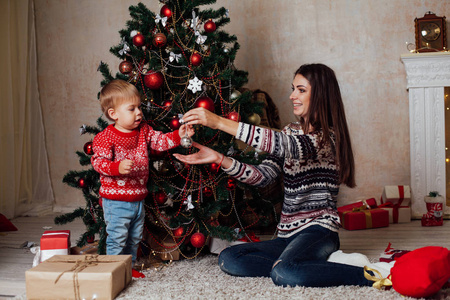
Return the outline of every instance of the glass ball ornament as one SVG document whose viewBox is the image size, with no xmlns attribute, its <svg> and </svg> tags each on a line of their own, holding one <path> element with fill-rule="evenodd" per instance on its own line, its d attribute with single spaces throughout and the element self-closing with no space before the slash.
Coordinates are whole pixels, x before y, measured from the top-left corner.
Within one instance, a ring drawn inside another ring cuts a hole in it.
<svg viewBox="0 0 450 300">
<path fill-rule="evenodd" d="M 179 129 L 181 125 L 180 121 L 178 117 L 174 117 L 170 120 L 169 125 L 169 127 L 174 130 L 175 130 Z"/>
<path fill-rule="evenodd" d="M 84 152 L 88 155 L 92 155 L 94 154 L 93 147 L 93 143 L 91 142 L 87 142 L 84 146 L 83 148 Z"/>
<path fill-rule="evenodd" d="M 150 71 L 149 74 L 144 76 L 144 85 L 153 90 L 159 89 L 163 84 L 164 83 L 164 79 L 163 75 L 159 72 Z"/>
<path fill-rule="evenodd" d="M 240 95 L 241 97 L 241 93 L 237 90 L 233 90 L 231 94 L 230 95 L 230 100 L 236 100 Z"/>
<path fill-rule="evenodd" d="M 214 32 L 216 29 L 216 25 L 211 19 L 209 20 L 204 24 L 204 28 L 205 32 L 210 33 Z"/>
<path fill-rule="evenodd" d="M 162 33 L 156 33 L 153 37 L 153 45 L 159 48 L 161 48 L 165 46 L 167 42 L 167 37 Z"/>
<path fill-rule="evenodd" d="M 212 112 L 214 112 L 214 102 L 211 98 L 206 96 L 201 96 L 203 97 L 199 97 L 194 104 L 194 107 L 197 108 L 202 107 L 211 111 Z"/>
<path fill-rule="evenodd" d="M 80 188 L 84 188 L 87 187 L 87 181 L 83 178 L 79 178 L 77 183 Z"/>
<path fill-rule="evenodd" d="M 202 56 L 197 52 L 195 52 L 191 55 L 190 60 L 190 61 L 193 66 L 197 66 L 201 65 L 203 57 L 202 59 Z"/>
<path fill-rule="evenodd" d="M 171 100 L 165 100 L 162 104 L 163 107 L 166 108 L 170 108 L 172 105 L 173 101 Z"/>
<path fill-rule="evenodd" d="M 145 38 L 141 33 L 137 33 L 133 38 L 133 43 L 136 47 L 140 47 L 145 45 Z"/>
<path fill-rule="evenodd" d="M 189 148 L 191 147 L 193 142 L 192 138 L 188 136 L 183 136 L 185 137 L 182 137 L 180 141 L 180 145 L 185 148 Z"/>
<path fill-rule="evenodd" d="M 230 178 L 227 179 L 226 188 L 227 190 L 231 191 L 235 189 L 236 187 L 236 181 L 235 179 L 230 177 Z"/>
<path fill-rule="evenodd" d="M 168 5 L 164 5 L 161 9 L 160 11 L 160 15 L 164 17 L 167 17 L 168 19 L 172 17 L 172 12 Z"/>
<path fill-rule="evenodd" d="M 234 112 L 230 112 L 227 116 L 228 119 L 238 122 L 240 122 L 241 118 L 238 112 L 232 111 Z"/>
<path fill-rule="evenodd" d="M 157 203 L 157 204 L 161 205 L 165 203 L 166 201 L 166 196 L 164 192 L 162 191 L 160 191 L 155 194 L 155 200 Z"/>
<path fill-rule="evenodd" d="M 174 237 L 179 238 L 183 236 L 184 232 L 184 228 L 183 227 L 179 227 L 173 231 L 173 233 Z"/>
<path fill-rule="evenodd" d="M 208 169 L 210 173 L 214 174 L 218 173 L 219 169 L 219 164 L 215 163 L 211 163 L 210 165 L 209 163 Z"/>
<path fill-rule="evenodd" d="M 133 64 L 131 62 L 127 61 L 122 61 L 119 65 L 119 70 L 122 74 L 127 75 L 131 73 L 133 69 Z"/>
<path fill-rule="evenodd" d="M 208 198 L 213 196 L 213 190 L 209 187 L 204 187 L 202 190 L 202 192 L 203 196 Z"/>
<path fill-rule="evenodd" d="M 203 247 L 206 241 L 206 239 L 205 235 L 199 232 L 198 232 L 196 233 L 195 233 L 191 236 L 190 241 L 193 247 L 194 246 L 195 248 L 199 248 Z"/>
<path fill-rule="evenodd" d="M 260 124 L 261 122 L 261 118 L 258 114 L 254 113 L 248 117 L 248 122 L 253 125 L 257 125 L 256 126 Z"/>
<path fill-rule="evenodd" d="M 159 151 L 152 149 L 150 149 L 149 154 L 150 157 L 155 160 L 158 159 L 163 159 L 166 154 L 166 152 L 164 151 Z"/>
</svg>

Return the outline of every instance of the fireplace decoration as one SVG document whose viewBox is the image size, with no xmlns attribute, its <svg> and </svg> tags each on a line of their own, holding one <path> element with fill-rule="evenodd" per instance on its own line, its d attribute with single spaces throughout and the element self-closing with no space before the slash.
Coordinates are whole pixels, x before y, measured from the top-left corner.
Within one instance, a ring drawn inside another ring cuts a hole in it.
<svg viewBox="0 0 450 300">
<path fill-rule="evenodd" d="M 437 191 L 447 199 L 447 187 L 446 180 L 450 181 L 450 177 L 446 179 L 446 153 L 445 130 L 445 87 L 450 87 L 450 52 L 438 52 L 436 53 L 418 53 L 401 55 L 401 59 L 405 66 L 407 78 L 407 87 L 409 91 L 410 142 L 411 186 L 411 199 L 412 217 L 419 218 L 426 212 L 426 205 L 423 198 L 431 191 Z M 447 206 L 444 213 L 449 214 Z"/>
</svg>

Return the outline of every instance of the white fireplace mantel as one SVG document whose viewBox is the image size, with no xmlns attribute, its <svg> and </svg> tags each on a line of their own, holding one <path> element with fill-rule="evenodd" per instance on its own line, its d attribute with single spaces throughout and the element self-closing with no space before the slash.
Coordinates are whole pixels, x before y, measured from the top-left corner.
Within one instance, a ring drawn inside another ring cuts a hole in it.
<svg viewBox="0 0 450 300">
<path fill-rule="evenodd" d="M 450 86 L 450 52 L 437 52 L 433 53 L 419 53 L 400 55 L 405 66 L 407 77 L 407 87 L 409 91 L 410 143 L 411 183 L 411 200 L 412 216 L 416 218 L 421 217 L 426 211 L 424 197 L 431 191 L 438 191 L 446 200 L 446 173 L 445 150 L 445 122 L 444 87 Z M 447 206 L 446 213 L 450 213 Z"/>
</svg>

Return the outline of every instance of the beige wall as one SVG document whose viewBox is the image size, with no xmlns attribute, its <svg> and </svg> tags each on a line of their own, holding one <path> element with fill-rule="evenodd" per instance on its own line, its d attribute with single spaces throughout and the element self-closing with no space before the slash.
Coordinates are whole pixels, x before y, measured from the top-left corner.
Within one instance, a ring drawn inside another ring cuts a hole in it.
<svg viewBox="0 0 450 300">
<path fill-rule="evenodd" d="M 219 0 L 215 7 L 224 6 L 230 10 L 231 23 L 224 29 L 236 35 L 241 45 L 235 65 L 249 72 L 249 88 L 265 90 L 272 96 L 279 108 L 283 125 L 294 120 L 289 97 L 293 72 L 303 63 L 318 62 L 325 63 L 334 69 L 340 82 L 355 153 L 358 186 L 354 189 L 341 188 L 339 204 L 371 197 L 379 198 L 384 185 L 410 184 L 409 149 L 409 110 L 404 67 L 400 59 L 401 54 L 407 53 L 405 41 L 414 43 L 414 17 L 422 17 L 428 10 L 450 19 L 450 0 L 266 0 Z M 93 124 L 101 113 L 96 98 L 102 77 L 96 70 L 100 61 L 107 62 L 115 72 L 120 61 L 109 52 L 109 48 L 120 41 L 118 32 L 129 18 L 128 7 L 138 2 L 129 0 L 35 0 L 36 11 L 40 92 L 46 132 L 46 138 L 52 182 L 56 200 L 55 210 L 68 210 L 85 203 L 81 192 L 62 183 L 62 179 L 68 170 L 77 170 L 81 168 L 75 154 L 91 137 L 86 135 L 80 136 L 78 128 L 83 124 Z M 154 12 L 159 12 L 159 0 L 146 0 L 145 5 Z"/>
</svg>

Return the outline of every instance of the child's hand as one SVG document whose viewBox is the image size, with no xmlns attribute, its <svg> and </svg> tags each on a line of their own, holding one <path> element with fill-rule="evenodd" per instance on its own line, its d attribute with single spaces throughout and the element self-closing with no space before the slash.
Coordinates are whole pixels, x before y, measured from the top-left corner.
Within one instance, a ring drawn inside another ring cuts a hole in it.
<svg viewBox="0 0 450 300">
<path fill-rule="evenodd" d="M 195 131 L 192 125 L 188 124 L 183 124 L 179 129 L 179 133 L 180 137 L 182 137 L 186 136 L 186 132 L 187 132 L 187 136 L 192 137 L 194 135 Z"/>
<path fill-rule="evenodd" d="M 119 165 L 119 173 L 124 175 L 126 174 L 130 174 L 133 166 L 134 164 L 134 162 L 130 160 L 126 159 L 126 160 L 121 161 Z"/>
</svg>

